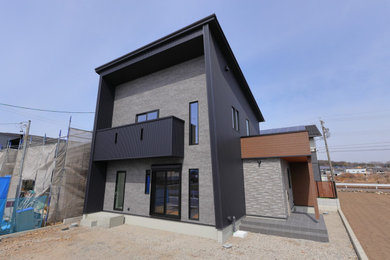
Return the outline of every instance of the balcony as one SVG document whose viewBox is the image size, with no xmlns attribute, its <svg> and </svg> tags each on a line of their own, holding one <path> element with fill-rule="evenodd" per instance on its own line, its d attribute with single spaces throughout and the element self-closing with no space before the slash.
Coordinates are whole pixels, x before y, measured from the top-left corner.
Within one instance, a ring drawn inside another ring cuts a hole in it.
<svg viewBox="0 0 390 260">
<path fill-rule="evenodd" d="M 100 161 L 147 158 L 162 157 L 184 157 L 184 121 L 178 118 L 172 116 L 154 120 L 131 124 L 112 128 L 97 130 L 96 135 L 93 160 Z"/>
</svg>

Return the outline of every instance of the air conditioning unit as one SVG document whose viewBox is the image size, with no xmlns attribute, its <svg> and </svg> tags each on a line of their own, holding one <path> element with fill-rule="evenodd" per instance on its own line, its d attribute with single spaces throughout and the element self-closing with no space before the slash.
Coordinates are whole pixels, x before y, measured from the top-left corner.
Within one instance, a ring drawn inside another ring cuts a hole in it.
<svg viewBox="0 0 390 260">
<path fill-rule="evenodd" d="M 316 152 L 317 151 L 316 147 L 310 147 L 310 151 L 312 152 Z"/>
</svg>

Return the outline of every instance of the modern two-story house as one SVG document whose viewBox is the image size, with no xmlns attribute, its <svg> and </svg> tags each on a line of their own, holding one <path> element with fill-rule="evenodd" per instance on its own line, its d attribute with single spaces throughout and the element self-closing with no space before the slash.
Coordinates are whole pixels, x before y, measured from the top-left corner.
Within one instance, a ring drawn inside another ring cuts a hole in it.
<svg viewBox="0 0 390 260">
<path fill-rule="evenodd" d="M 240 136 L 259 133 L 259 123 L 264 119 L 229 45 L 215 16 L 212 15 L 124 56 L 97 68 L 100 79 L 96 112 L 90 165 L 84 210 L 86 214 L 100 211 L 115 212 L 135 216 L 173 220 L 189 223 L 209 226 L 217 230 L 222 230 L 232 223 L 232 218 L 239 219 L 245 215 L 245 203 L 243 171 L 240 148 Z"/>
<path fill-rule="evenodd" d="M 223 241 L 232 231 L 231 225 L 243 218 L 247 211 L 246 206 L 243 159 L 241 155 L 241 137 L 260 134 L 259 125 L 264 119 L 220 26 L 214 14 L 97 68 L 100 79 L 93 135 L 91 155 L 84 210 L 85 216 L 97 212 L 123 213 L 126 222 L 181 232 L 193 233 Z"/>
</svg>

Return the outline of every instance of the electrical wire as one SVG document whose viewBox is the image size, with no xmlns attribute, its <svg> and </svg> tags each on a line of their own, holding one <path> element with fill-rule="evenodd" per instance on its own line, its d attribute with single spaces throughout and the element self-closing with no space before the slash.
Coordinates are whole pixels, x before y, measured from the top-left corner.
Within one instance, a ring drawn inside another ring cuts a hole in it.
<svg viewBox="0 0 390 260">
<path fill-rule="evenodd" d="M 57 113 L 74 114 L 94 114 L 95 112 L 77 111 L 69 111 L 53 110 L 45 109 L 35 108 L 20 106 L 12 105 L 10 104 L 0 103 L 0 105 L 5 106 L 22 109 L 29 110 L 31 110 L 43 112 Z"/>
</svg>

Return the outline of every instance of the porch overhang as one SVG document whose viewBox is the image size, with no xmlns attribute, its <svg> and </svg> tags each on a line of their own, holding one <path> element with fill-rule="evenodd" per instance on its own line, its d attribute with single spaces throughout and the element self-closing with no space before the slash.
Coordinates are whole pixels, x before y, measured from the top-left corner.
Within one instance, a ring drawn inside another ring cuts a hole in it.
<svg viewBox="0 0 390 260">
<path fill-rule="evenodd" d="M 278 157 L 288 160 L 300 160 L 307 161 L 307 157 L 311 156 L 309 137 L 308 132 L 304 131 L 303 132 L 287 133 L 275 134 L 263 135 L 244 137 L 241 138 L 241 159 L 267 158 Z"/>
<path fill-rule="evenodd" d="M 304 165 L 306 169 L 300 177 L 301 179 L 304 175 L 308 176 L 306 180 L 300 181 L 300 185 L 304 185 L 297 190 L 306 190 L 308 196 L 304 196 L 307 201 L 311 200 L 314 207 L 316 219 L 319 220 L 320 216 L 317 201 L 317 193 L 314 178 L 311 157 L 309 134 L 307 130 L 304 131 L 283 133 L 277 133 L 254 136 L 244 137 L 241 138 L 241 158 L 245 159 L 280 158 L 292 164 Z"/>
</svg>

